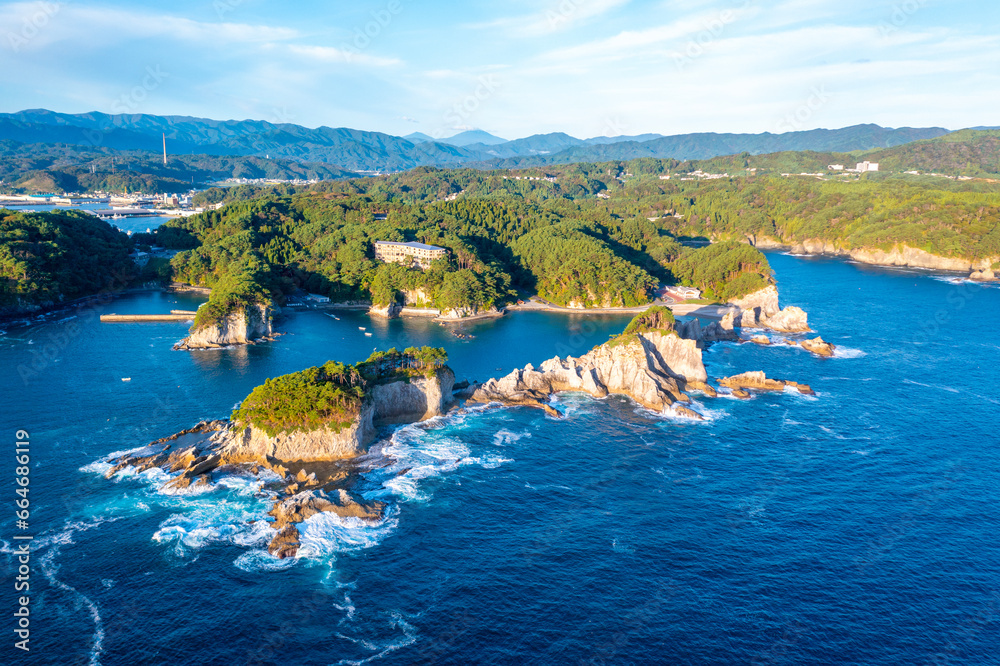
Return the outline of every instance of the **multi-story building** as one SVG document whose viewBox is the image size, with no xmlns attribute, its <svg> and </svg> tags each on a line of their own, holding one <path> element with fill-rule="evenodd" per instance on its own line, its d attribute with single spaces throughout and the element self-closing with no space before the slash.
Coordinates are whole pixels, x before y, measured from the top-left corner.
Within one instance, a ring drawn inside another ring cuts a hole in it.
<svg viewBox="0 0 1000 666">
<path fill-rule="evenodd" d="M 447 254 L 447 249 L 435 246 L 413 242 L 375 241 L 374 248 L 376 258 L 382 261 L 397 263 L 409 266 L 416 265 L 427 269 L 435 259 L 444 258 Z"/>
</svg>

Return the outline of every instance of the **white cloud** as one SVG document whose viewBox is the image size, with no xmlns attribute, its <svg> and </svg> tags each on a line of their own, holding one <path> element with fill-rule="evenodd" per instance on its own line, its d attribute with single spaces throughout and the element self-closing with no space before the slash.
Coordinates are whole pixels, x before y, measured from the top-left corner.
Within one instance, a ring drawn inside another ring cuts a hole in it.
<svg viewBox="0 0 1000 666">
<path fill-rule="evenodd" d="M 370 55 L 351 48 L 339 48 L 323 46 L 294 45 L 289 45 L 288 50 L 293 54 L 309 60 L 318 62 L 354 64 L 383 67 L 402 64 L 400 60 L 392 58 L 384 58 Z"/>
<path fill-rule="evenodd" d="M 10 3 L 0 6 L 0 25 L 7 27 L 11 34 L 25 38 L 21 44 L 24 49 L 39 50 L 55 43 L 71 42 L 88 51 L 119 43 L 158 37 L 199 44 L 256 44 L 294 39 L 299 36 L 298 31 L 286 27 L 234 23 L 202 22 L 171 15 L 110 8 L 90 8 L 62 2 Z"/>
<path fill-rule="evenodd" d="M 629 0 L 560 0 L 551 4 L 547 9 L 529 14 L 498 19 L 491 21 L 472 25 L 467 27 L 477 29 L 499 29 L 520 37 L 541 37 L 569 29 L 588 20 L 602 15 L 631 1 Z"/>
</svg>

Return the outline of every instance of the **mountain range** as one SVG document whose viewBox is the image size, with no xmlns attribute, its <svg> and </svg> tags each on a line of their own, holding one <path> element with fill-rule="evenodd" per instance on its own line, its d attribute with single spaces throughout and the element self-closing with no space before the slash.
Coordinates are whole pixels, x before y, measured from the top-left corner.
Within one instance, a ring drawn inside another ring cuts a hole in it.
<svg viewBox="0 0 1000 666">
<path fill-rule="evenodd" d="M 406 137 L 346 128 L 308 128 L 292 124 L 252 120 L 224 121 L 190 117 L 137 114 L 110 115 L 101 113 L 66 114 L 40 109 L 0 115 L 0 139 L 25 144 L 62 144 L 97 149 L 160 152 L 165 134 L 168 152 L 175 155 L 245 156 L 329 164 L 341 169 L 359 172 L 394 172 L 421 166 L 504 168 L 653 157 L 683 160 L 704 159 L 746 152 L 755 155 L 785 151 L 855 152 L 890 147 L 949 134 L 945 128 L 887 128 L 869 124 L 831 130 L 822 129 L 774 134 L 728 134 L 702 133 L 665 136 L 656 134 L 579 139 L 564 133 L 539 134 L 510 142 L 478 129 L 441 140 L 417 132 Z"/>
</svg>

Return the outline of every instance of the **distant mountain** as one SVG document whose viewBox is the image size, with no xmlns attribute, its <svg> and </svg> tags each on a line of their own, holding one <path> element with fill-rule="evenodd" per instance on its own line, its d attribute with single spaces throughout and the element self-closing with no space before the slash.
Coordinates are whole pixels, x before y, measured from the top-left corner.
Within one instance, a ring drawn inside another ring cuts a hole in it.
<svg viewBox="0 0 1000 666">
<path fill-rule="evenodd" d="M 26 144 L 0 139 L 0 188 L 5 191 L 58 193 L 103 190 L 107 191 L 182 192 L 228 179 L 325 180 L 356 177 L 361 174 L 343 170 L 325 163 L 314 163 L 283 159 L 266 159 L 254 156 L 172 155 L 164 166 L 161 154 L 149 151 L 123 151 L 105 148 L 87 148 L 65 144 Z"/>
<path fill-rule="evenodd" d="M 617 143 L 630 142 L 644 142 L 656 139 L 663 138 L 663 135 L 657 134 L 641 134 L 643 135 L 627 136 L 605 137 L 596 137 L 585 140 L 585 143 L 593 145 Z"/>
<path fill-rule="evenodd" d="M 415 144 L 428 142 L 432 142 L 435 140 L 430 136 L 421 132 L 415 132 L 403 137 L 403 138 Z"/>
<path fill-rule="evenodd" d="M 161 150 L 162 135 L 166 134 L 168 152 L 175 154 L 250 155 L 324 162 L 353 170 L 397 171 L 424 165 L 454 166 L 479 158 L 454 146 L 433 142 L 417 144 L 402 138 L 376 132 L 324 127 L 311 129 L 291 124 L 275 124 L 263 121 L 224 121 L 178 116 L 83 114 L 61 114 L 45 110 L 31 110 L 13 114 L 0 114 L 0 138 L 29 143 L 61 143 L 128 150 Z"/>
<path fill-rule="evenodd" d="M 486 146 L 509 143 L 506 139 L 503 139 L 482 130 L 469 130 L 448 138 L 438 139 L 438 142 L 460 147 L 464 147 L 479 144 Z"/>
<path fill-rule="evenodd" d="M 467 131 L 448 139 L 435 139 L 421 132 L 404 137 L 346 128 L 313 128 L 251 120 L 220 121 L 182 116 L 79 114 L 62 114 L 45 110 L 32 110 L 0 115 L 0 138 L 26 143 L 64 144 L 121 150 L 159 151 L 164 133 L 170 155 L 255 156 L 306 162 L 322 162 L 358 172 L 407 170 L 418 166 L 455 167 L 516 167 L 654 157 L 683 160 L 704 159 L 747 152 L 754 155 L 788 151 L 853 152 L 885 148 L 945 135 L 949 131 L 942 128 L 885 128 L 875 125 L 862 125 L 834 130 L 815 130 L 777 134 L 725 134 L 705 133 L 668 136 L 649 134 L 627 137 L 598 137 L 582 140 L 563 133 L 549 133 L 506 142 L 482 130 Z"/>
<path fill-rule="evenodd" d="M 634 159 L 644 157 L 685 160 L 702 160 L 720 156 L 744 153 L 755 155 L 789 151 L 850 152 L 897 146 L 918 140 L 936 138 L 949 133 L 945 128 L 909 128 L 891 129 L 873 125 L 859 125 L 837 130 L 824 129 L 778 134 L 726 134 L 706 133 L 670 136 L 648 141 L 629 141 L 599 145 L 579 145 L 544 156 L 512 157 L 496 165 L 508 167 Z"/>
</svg>

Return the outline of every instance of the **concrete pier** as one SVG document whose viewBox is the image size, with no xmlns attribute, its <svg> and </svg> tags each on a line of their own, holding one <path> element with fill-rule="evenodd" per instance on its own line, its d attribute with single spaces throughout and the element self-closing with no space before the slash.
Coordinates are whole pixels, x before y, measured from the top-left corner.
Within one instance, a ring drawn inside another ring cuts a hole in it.
<svg viewBox="0 0 1000 666">
<path fill-rule="evenodd" d="M 165 314 L 143 315 L 119 315 L 115 314 L 101 315 L 100 321 L 108 323 L 163 322 L 172 322 L 189 321 L 193 319 L 194 313 L 189 314 Z"/>
</svg>

